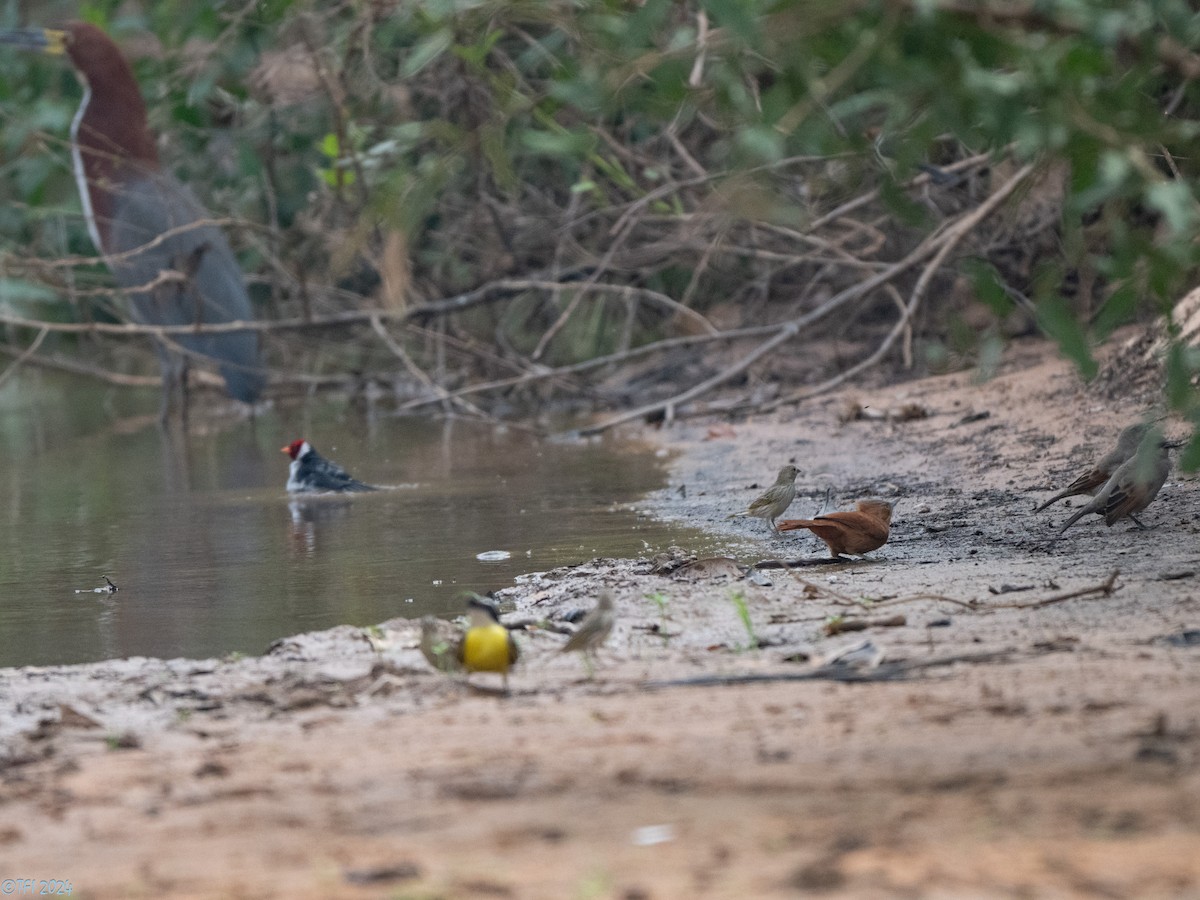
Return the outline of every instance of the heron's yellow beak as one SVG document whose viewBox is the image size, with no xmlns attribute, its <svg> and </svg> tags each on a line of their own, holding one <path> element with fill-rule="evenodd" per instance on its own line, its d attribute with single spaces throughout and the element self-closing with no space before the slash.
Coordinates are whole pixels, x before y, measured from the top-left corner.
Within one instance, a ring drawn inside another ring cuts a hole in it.
<svg viewBox="0 0 1200 900">
<path fill-rule="evenodd" d="M 66 31 L 55 29 L 43 29 L 46 43 L 43 52 L 49 55 L 65 55 L 66 49 L 68 34 Z"/>
<path fill-rule="evenodd" d="M 65 55 L 69 36 L 68 32 L 61 30 L 35 27 L 0 32 L 0 44 L 6 44 L 50 55 Z"/>
</svg>

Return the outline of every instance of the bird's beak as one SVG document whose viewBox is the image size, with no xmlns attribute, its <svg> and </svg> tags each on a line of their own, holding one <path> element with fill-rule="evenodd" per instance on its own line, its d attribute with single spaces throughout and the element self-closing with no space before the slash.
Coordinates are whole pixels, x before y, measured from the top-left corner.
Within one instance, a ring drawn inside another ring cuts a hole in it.
<svg viewBox="0 0 1200 900">
<path fill-rule="evenodd" d="M 62 55 L 66 53 L 67 32 L 60 30 L 35 27 L 5 31 L 0 31 L 0 44 L 6 44 L 49 55 Z"/>
<path fill-rule="evenodd" d="M 286 455 L 290 455 L 290 446 L 285 446 L 280 448 L 280 452 Z"/>
</svg>

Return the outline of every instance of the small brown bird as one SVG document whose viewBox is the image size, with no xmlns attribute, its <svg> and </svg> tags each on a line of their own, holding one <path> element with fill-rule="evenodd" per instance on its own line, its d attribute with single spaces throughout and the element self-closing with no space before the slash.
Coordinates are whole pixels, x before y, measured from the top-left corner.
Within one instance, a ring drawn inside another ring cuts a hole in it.
<svg viewBox="0 0 1200 900">
<path fill-rule="evenodd" d="M 779 531 L 807 529 L 825 542 L 833 558 L 846 554 L 860 555 L 877 549 L 885 544 L 889 537 L 892 504 L 881 500 L 865 500 L 857 502 L 855 511 L 840 511 L 817 516 L 813 519 L 785 520 L 778 523 Z"/>
<path fill-rule="evenodd" d="M 1116 447 L 1098 461 L 1092 468 L 1075 479 L 1062 491 L 1035 508 L 1033 512 L 1040 512 L 1056 502 L 1067 497 L 1086 494 L 1093 495 L 1108 481 L 1119 466 L 1135 454 L 1149 427 L 1144 423 L 1127 426 L 1119 435 Z"/>
<path fill-rule="evenodd" d="M 767 520 L 772 530 L 777 532 L 775 521 L 791 504 L 796 494 L 795 480 L 800 471 L 795 466 L 789 464 L 780 469 L 775 483 L 760 496 L 750 503 L 746 512 L 733 514 L 727 518 L 750 517 L 763 518 Z"/>
<path fill-rule="evenodd" d="M 1060 529 L 1060 535 L 1085 515 L 1093 512 L 1104 516 L 1106 526 L 1110 527 L 1122 518 L 1129 517 L 1140 527 L 1145 527 L 1136 517 L 1137 513 L 1143 511 L 1155 498 L 1165 482 L 1170 470 L 1168 451 L 1173 444 L 1166 441 L 1159 441 L 1156 453 L 1144 452 L 1136 454 L 1120 465 L 1094 498 L 1070 517 Z"/>
<path fill-rule="evenodd" d="M 607 590 L 601 590 L 597 604 L 585 617 L 577 629 L 563 646 L 559 652 L 567 652 L 582 651 L 586 667 L 590 676 L 592 669 L 592 655 L 608 638 L 615 624 L 615 613 L 612 594 Z"/>
<path fill-rule="evenodd" d="M 458 657 L 458 647 L 455 641 L 443 634 L 443 629 L 454 627 L 428 614 L 421 619 L 421 637 L 419 647 L 421 653 L 433 668 L 446 673 L 459 672 L 463 669 Z"/>
</svg>

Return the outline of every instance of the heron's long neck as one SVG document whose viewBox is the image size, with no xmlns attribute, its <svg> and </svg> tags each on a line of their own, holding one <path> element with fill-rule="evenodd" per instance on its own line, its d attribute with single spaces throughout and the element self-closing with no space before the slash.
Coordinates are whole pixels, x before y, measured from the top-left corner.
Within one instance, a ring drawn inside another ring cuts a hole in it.
<svg viewBox="0 0 1200 900">
<path fill-rule="evenodd" d="M 85 82 L 83 96 L 79 107 L 72 121 L 70 135 L 73 170 L 88 231 L 97 250 L 103 253 L 104 247 L 98 227 L 82 151 L 79 139 L 79 131 L 91 98 L 91 89 Z"/>
<path fill-rule="evenodd" d="M 147 126 L 145 106 L 131 75 L 127 84 L 107 86 L 102 95 L 94 91 L 88 79 L 83 77 L 84 94 L 71 126 L 71 142 L 73 169 L 89 234 L 101 254 L 110 253 L 109 240 L 116 197 L 123 183 L 157 170 L 159 166 L 156 148 Z"/>
</svg>

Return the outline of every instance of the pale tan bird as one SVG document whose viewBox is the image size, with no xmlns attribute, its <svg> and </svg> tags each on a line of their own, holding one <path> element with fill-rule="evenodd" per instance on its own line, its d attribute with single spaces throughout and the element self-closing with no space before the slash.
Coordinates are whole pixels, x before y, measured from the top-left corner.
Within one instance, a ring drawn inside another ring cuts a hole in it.
<svg viewBox="0 0 1200 900">
<path fill-rule="evenodd" d="M 1141 423 L 1126 427 L 1119 435 L 1116 447 L 1096 462 L 1092 468 L 1075 478 L 1065 489 L 1035 508 L 1033 512 L 1040 512 L 1056 502 L 1067 497 L 1086 494 L 1093 495 L 1108 481 L 1120 465 L 1132 457 L 1136 452 L 1149 428 L 1148 424 Z"/>
<path fill-rule="evenodd" d="M 421 620 L 421 637 L 419 647 L 421 653 L 431 666 L 439 671 L 450 673 L 462 671 L 462 666 L 458 658 L 458 640 L 447 637 L 443 631 L 452 626 L 433 616 L 424 616 Z"/>
<path fill-rule="evenodd" d="M 795 480 L 800 471 L 794 466 L 789 464 L 780 469 L 775 483 L 760 496 L 750 503 L 746 512 L 733 514 L 727 518 L 750 517 L 763 518 L 767 520 L 772 531 L 777 531 L 775 520 L 791 505 L 796 493 Z"/>
<path fill-rule="evenodd" d="M 840 511 L 817 516 L 813 519 L 785 520 L 778 523 L 778 530 L 783 531 L 807 529 L 826 543 L 833 558 L 845 554 L 860 555 L 877 549 L 885 544 L 889 537 L 892 505 L 885 501 L 872 499 L 857 502 L 855 511 Z"/>
<path fill-rule="evenodd" d="M 1103 487 L 1092 500 L 1073 514 L 1060 529 L 1060 535 L 1081 518 L 1091 512 L 1104 516 L 1105 524 L 1110 527 L 1122 518 L 1130 518 L 1140 527 L 1146 527 L 1135 517 L 1153 501 L 1165 482 L 1170 470 L 1168 451 L 1174 445 L 1166 441 L 1159 441 L 1156 451 L 1148 449 L 1136 454 L 1119 466 Z"/>
<path fill-rule="evenodd" d="M 608 638 L 615 624 L 615 613 L 612 593 L 604 589 L 600 594 L 596 605 L 584 618 L 578 628 L 561 648 L 560 652 L 582 652 L 590 676 L 592 668 L 592 655 Z"/>
</svg>

